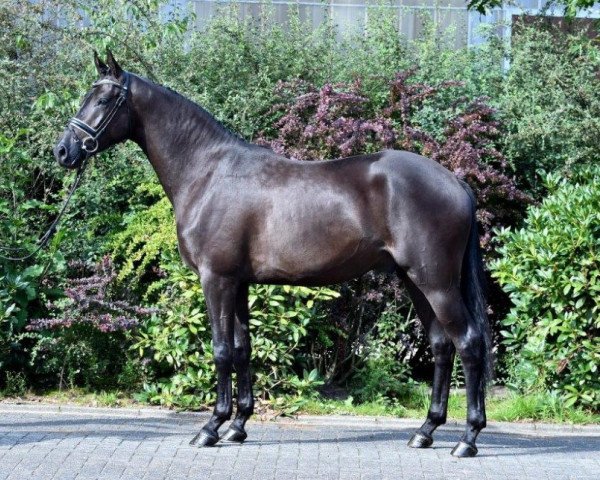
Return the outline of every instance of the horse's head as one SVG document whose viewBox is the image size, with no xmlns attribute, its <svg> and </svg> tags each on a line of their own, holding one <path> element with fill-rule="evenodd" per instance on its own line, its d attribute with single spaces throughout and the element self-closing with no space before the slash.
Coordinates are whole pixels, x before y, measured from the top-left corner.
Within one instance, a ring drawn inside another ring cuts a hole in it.
<svg viewBox="0 0 600 480">
<path fill-rule="evenodd" d="M 103 63 L 94 51 L 94 58 L 99 77 L 85 97 L 78 112 L 69 122 L 61 138 L 54 148 L 55 157 L 61 166 L 72 169 L 79 167 L 86 158 L 128 138 L 130 131 L 130 114 L 127 102 L 130 75 L 119 66 L 110 51 L 107 51 L 107 64 Z"/>
</svg>

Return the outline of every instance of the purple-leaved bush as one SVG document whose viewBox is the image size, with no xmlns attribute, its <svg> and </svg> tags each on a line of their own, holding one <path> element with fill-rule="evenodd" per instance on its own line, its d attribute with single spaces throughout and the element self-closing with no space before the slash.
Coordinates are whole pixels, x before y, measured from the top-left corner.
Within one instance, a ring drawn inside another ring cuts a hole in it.
<svg viewBox="0 0 600 480">
<path fill-rule="evenodd" d="M 462 82 L 456 81 L 448 81 L 442 82 L 436 85 L 430 85 L 418 82 L 409 83 L 408 79 L 416 73 L 418 68 L 414 67 L 405 71 L 397 72 L 394 78 L 390 83 L 389 105 L 383 108 L 382 115 L 386 118 L 391 118 L 396 120 L 396 125 L 401 131 L 397 148 L 401 148 L 409 151 L 419 152 L 419 149 L 415 142 L 420 136 L 421 130 L 413 126 L 413 116 L 422 107 L 425 100 L 436 96 L 443 90 L 458 86 L 462 86 Z M 426 155 L 427 156 L 425 152 L 420 152 Z"/>
<path fill-rule="evenodd" d="M 515 182 L 507 173 L 507 161 L 494 145 L 501 133 L 501 124 L 494 109 L 487 104 L 485 98 L 478 98 L 468 102 L 456 116 L 446 119 L 442 139 L 438 138 L 418 125 L 415 116 L 426 100 L 433 99 L 444 90 L 463 85 L 459 82 L 448 81 L 433 85 L 409 81 L 417 69 L 413 68 L 396 74 L 390 84 L 389 103 L 382 108 L 375 108 L 361 90 L 361 81 L 357 80 L 350 84 L 327 84 L 319 89 L 304 82 L 279 83 L 276 91 L 279 101 L 273 108 L 273 112 L 282 114 L 274 126 L 275 136 L 264 133 L 258 138 L 258 142 L 271 148 L 276 152 L 299 160 L 320 160 L 369 153 L 389 148 L 403 149 L 422 154 L 440 163 L 470 184 L 478 197 L 478 218 L 482 231 L 481 243 L 484 248 L 489 249 L 493 228 L 513 224 L 521 215 L 524 205 L 531 202 L 531 198 L 519 190 Z"/>
<path fill-rule="evenodd" d="M 258 143 L 269 146 L 276 152 L 300 160 L 319 160 L 347 156 L 379 150 L 383 148 L 393 148 L 396 143 L 396 135 L 392 122 L 388 119 L 371 115 L 369 111 L 369 100 L 360 93 L 361 85 L 359 80 L 351 84 L 327 84 L 319 89 L 304 82 L 279 82 L 275 93 L 282 101 L 273 107 L 273 111 L 284 111 L 283 116 L 273 125 L 278 133 L 276 138 L 268 139 L 263 136 L 259 137 Z"/>
<path fill-rule="evenodd" d="M 109 294 L 110 288 L 117 276 L 110 258 L 106 256 L 98 264 L 91 267 L 86 263 L 81 261 L 71 261 L 68 266 L 75 276 L 68 279 L 64 290 L 66 301 L 46 304 L 53 317 L 30 320 L 26 328 L 31 331 L 54 330 L 71 327 L 75 325 L 87 325 L 101 332 L 108 333 L 133 329 L 139 324 L 141 318 L 151 314 L 155 310 L 129 304 L 129 301 L 113 299 Z"/>
</svg>

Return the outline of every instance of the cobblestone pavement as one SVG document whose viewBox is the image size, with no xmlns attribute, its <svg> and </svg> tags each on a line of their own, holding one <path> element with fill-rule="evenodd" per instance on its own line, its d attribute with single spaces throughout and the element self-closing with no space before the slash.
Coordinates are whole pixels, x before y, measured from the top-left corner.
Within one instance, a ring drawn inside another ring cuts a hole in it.
<svg viewBox="0 0 600 480">
<path fill-rule="evenodd" d="M 492 425 L 481 434 L 478 458 L 457 460 L 450 455 L 450 450 L 460 435 L 457 424 L 443 428 L 436 434 L 433 448 L 418 450 L 407 448 L 406 442 L 420 422 L 414 420 L 358 419 L 342 417 L 315 417 L 273 422 L 252 421 L 248 424 L 249 440 L 243 445 L 220 443 L 215 447 L 200 449 L 187 445 L 205 418 L 207 414 L 180 414 L 158 410 L 97 409 L 65 407 L 0 404 L 0 479 L 136 479 L 283 479 L 287 480 L 344 479 L 524 479 L 600 479 L 600 428 L 542 427 L 501 424 Z"/>
</svg>

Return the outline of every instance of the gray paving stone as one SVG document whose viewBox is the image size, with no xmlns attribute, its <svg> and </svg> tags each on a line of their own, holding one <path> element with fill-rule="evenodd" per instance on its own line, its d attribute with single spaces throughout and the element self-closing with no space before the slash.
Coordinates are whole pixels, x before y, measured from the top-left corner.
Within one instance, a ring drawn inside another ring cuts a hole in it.
<svg viewBox="0 0 600 480">
<path fill-rule="evenodd" d="M 443 427 L 436 434 L 433 448 L 422 450 L 409 449 L 405 444 L 419 422 L 363 420 L 359 421 L 337 417 L 275 423 L 253 421 L 248 424 L 249 439 L 243 445 L 220 443 L 214 448 L 204 449 L 189 446 L 188 442 L 206 418 L 204 414 L 177 414 L 168 412 L 82 409 L 52 409 L 42 407 L 0 405 L 0 479 L 99 480 L 178 480 L 190 479 L 307 480 L 452 479 L 479 478 L 486 480 L 530 479 L 539 480 L 600 478 L 600 433 L 582 427 L 548 428 L 503 425 L 509 433 L 502 432 L 502 424 L 481 434 L 479 443 L 480 455 L 474 459 L 455 459 L 449 454 L 460 435 L 456 426 Z"/>
</svg>

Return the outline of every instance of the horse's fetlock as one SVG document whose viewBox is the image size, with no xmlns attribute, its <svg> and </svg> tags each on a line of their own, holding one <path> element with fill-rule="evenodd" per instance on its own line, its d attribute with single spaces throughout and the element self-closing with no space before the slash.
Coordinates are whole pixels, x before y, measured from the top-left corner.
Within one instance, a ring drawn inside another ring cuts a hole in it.
<svg viewBox="0 0 600 480">
<path fill-rule="evenodd" d="M 430 410 L 427 417 L 427 420 L 435 426 L 439 426 L 445 424 L 447 419 L 447 416 L 445 412 L 441 412 L 433 411 Z"/>
<path fill-rule="evenodd" d="M 238 399 L 238 404 L 237 411 L 238 415 L 242 415 L 248 417 L 252 415 L 254 411 L 254 400 L 251 396 L 249 399 Z"/>
<path fill-rule="evenodd" d="M 470 412 L 467 417 L 467 423 L 473 430 L 477 431 L 481 430 L 487 426 L 486 418 L 484 414 L 479 412 L 471 415 Z"/>
</svg>

